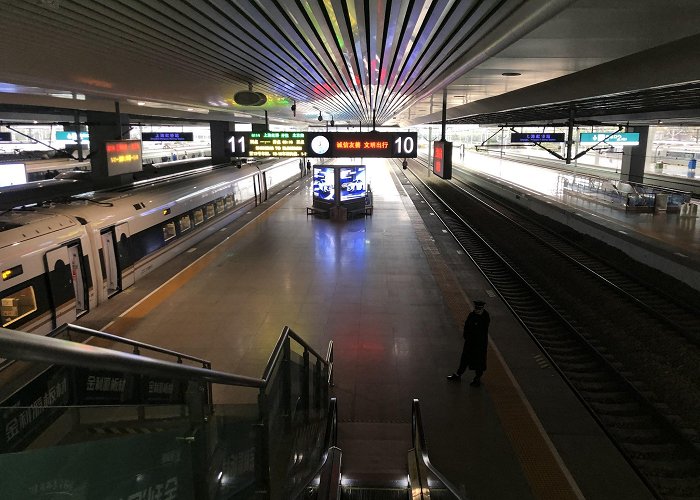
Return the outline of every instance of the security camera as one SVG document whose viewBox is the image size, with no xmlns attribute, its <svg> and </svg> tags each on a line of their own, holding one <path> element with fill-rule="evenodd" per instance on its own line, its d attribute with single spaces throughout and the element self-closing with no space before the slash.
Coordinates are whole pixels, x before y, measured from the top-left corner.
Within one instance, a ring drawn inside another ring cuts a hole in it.
<svg viewBox="0 0 700 500">
<path fill-rule="evenodd" d="M 407 164 L 408 166 L 407 160 L 404 159 L 402 163 L 402 166 L 404 170 L 407 169 Z"/>
<path fill-rule="evenodd" d="M 294 103 L 291 107 L 291 110 L 293 113 L 294 118 L 296 115 L 296 104 Z"/>
<path fill-rule="evenodd" d="M 319 122 L 323 121 L 323 117 L 322 117 L 321 113 L 319 113 L 318 120 Z"/>
</svg>

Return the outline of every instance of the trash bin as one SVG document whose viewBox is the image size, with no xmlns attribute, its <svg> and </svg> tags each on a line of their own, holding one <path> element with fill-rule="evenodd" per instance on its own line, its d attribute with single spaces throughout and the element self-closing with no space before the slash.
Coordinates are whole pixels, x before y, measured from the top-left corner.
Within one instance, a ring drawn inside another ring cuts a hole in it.
<svg viewBox="0 0 700 500">
<path fill-rule="evenodd" d="M 695 178 L 696 164 L 697 160 L 695 159 L 691 159 L 688 163 L 688 175 L 687 173 L 688 178 Z"/>
<path fill-rule="evenodd" d="M 656 193 L 655 197 L 655 201 L 654 205 L 655 211 L 663 211 L 667 210 L 668 204 L 668 193 Z"/>
</svg>

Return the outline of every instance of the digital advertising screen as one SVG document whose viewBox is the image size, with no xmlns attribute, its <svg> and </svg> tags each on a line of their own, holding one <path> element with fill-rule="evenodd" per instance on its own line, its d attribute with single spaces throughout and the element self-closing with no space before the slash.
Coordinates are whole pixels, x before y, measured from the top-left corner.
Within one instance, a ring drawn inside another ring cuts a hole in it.
<svg viewBox="0 0 700 500">
<path fill-rule="evenodd" d="M 0 187 L 24 184 L 27 182 L 27 178 L 25 164 L 21 163 L 10 163 L 6 164 L 0 164 Z"/>
<path fill-rule="evenodd" d="M 334 167 L 316 166 L 313 169 L 313 198 L 333 202 L 335 198 L 335 171 Z"/>
<path fill-rule="evenodd" d="M 366 166 L 349 166 L 349 167 L 340 167 L 340 202 L 357 199 L 365 197 L 367 192 L 366 173 Z"/>
</svg>

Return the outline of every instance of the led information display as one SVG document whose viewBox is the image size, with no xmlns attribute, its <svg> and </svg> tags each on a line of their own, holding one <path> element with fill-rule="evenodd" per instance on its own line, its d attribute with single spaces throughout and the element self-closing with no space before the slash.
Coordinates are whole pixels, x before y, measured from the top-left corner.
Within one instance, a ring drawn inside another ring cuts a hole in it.
<svg viewBox="0 0 700 500">
<path fill-rule="evenodd" d="M 11 133 L 9 132 L 0 132 L 0 142 L 9 142 L 12 140 Z"/>
<path fill-rule="evenodd" d="M 228 135 L 227 142 L 230 156 L 235 157 L 301 157 L 306 156 L 305 143 L 307 134 L 304 132 L 235 132 Z"/>
<path fill-rule="evenodd" d="M 194 141 L 193 132 L 142 132 L 142 141 L 152 141 L 165 142 L 172 141 L 176 142 L 187 141 Z"/>
<path fill-rule="evenodd" d="M 604 132 L 600 132 L 596 133 L 580 133 L 580 143 L 593 145 L 605 140 L 605 143 L 616 146 L 634 146 L 639 144 L 639 133 L 616 133 L 612 135 Z"/>
<path fill-rule="evenodd" d="M 564 133 L 511 133 L 510 140 L 511 143 L 559 143 L 566 142 L 565 135 Z"/>
<path fill-rule="evenodd" d="M 142 170 L 142 152 L 140 140 L 123 140 L 119 141 L 106 141 L 105 145 L 108 171 L 108 175 L 111 176 L 140 171 Z"/>
<path fill-rule="evenodd" d="M 417 132 L 314 132 L 307 134 L 306 150 L 309 157 L 355 158 L 413 158 L 417 157 Z"/>
<path fill-rule="evenodd" d="M 446 180 L 451 179 L 452 167 L 452 142 L 444 141 L 434 141 L 433 158 L 433 173 L 438 176 Z"/>
</svg>

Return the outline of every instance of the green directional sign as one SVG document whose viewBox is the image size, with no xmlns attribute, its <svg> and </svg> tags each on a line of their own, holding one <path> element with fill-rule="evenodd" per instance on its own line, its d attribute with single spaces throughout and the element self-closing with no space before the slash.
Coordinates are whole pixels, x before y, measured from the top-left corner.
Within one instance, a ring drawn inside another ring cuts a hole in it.
<svg viewBox="0 0 700 500">
<path fill-rule="evenodd" d="M 603 141 L 608 144 L 616 146 L 634 146 L 639 144 L 639 133 L 617 133 L 610 135 L 610 132 L 596 132 L 592 133 L 580 133 L 580 144 L 584 145 L 589 144 L 593 145 Z"/>
</svg>

